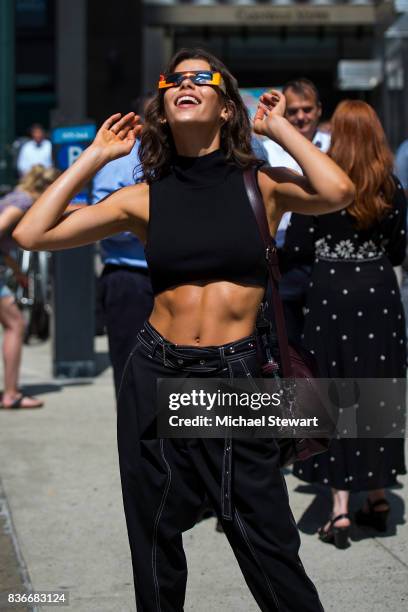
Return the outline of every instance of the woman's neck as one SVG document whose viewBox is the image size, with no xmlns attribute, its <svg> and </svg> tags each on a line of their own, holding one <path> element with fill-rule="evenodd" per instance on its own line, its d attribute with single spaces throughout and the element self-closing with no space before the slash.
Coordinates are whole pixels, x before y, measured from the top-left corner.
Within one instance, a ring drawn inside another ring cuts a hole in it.
<svg viewBox="0 0 408 612">
<path fill-rule="evenodd" d="M 192 128 L 190 131 L 186 130 L 184 125 L 184 129 L 178 133 L 177 130 L 173 130 L 173 138 L 176 150 L 178 155 L 186 157 L 200 157 L 211 153 L 219 149 L 220 149 L 220 135 L 219 130 L 214 134 L 208 134 L 208 129 L 206 134 L 200 133 L 202 131 Z"/>
</svg>

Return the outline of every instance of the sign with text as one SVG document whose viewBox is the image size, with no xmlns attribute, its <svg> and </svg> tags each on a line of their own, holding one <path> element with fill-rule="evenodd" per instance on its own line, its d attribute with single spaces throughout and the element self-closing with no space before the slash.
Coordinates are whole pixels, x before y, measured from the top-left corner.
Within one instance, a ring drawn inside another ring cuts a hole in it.
<svg viewBox="0 0 408 612">
<path fill-rule="evenodd" d="M 53 155 L 55 165 L 61 170 L 65 170 L 71 166 L 81 154 L 85 148 L 87 148 L 94 138 L 96 134 L 96 127 L 93 123 L 88 123 L 83 125 L 75 125 L 61 126 L 57 127 L 52 130 L 51 138 L 53 146 Z M 76 195 L 72 202 L 75 203 L 89 203 L 89 187 Z"/>
<path fill-rule="evenodd" d="M 146 0 L 144 14 L 145 24 L 151 26 L 171 25 L 228 26 L 240 25 L 251 26 L 281 26 L 328 25 L 337 26 L 374 25 L 386 21 L 395 15 L 392 3 L 388 3 L 377 6 L 374 2 L 366 4 L 349 4 L 345 3 L 320 5 L 306 4 L 271 5 L 263 3 L 258 5 L 239 6 L 220 4 L 216 6 L 188 6 L 181 4 L 170 5 L 166 4 L 153 3 Z"/>
</svg>

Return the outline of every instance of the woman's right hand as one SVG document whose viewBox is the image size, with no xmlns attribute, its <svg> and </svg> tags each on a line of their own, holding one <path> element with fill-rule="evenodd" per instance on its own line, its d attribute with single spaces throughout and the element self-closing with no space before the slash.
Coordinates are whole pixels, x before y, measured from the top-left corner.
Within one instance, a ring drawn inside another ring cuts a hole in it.
<svg viewBox="0 0 408 612">
<path fill-rule="evenodd" d="M 98 151 L 103 156 L 105 163 L 129 154 L 142 130 L 142 126 L 140 122 L 140 116 L 131 112 L 122 117 L 119 112 L 111 116 L 103 123 L 90 147 Z"/>
<path fill-rule="evenodd" d="M 273 90 L 264 93 L 260 96 L 256 112 L 253 123 L 253 128 L 255 133 L 261 135 L 273 138 L 273 123 L 276 117 L 282 119 L 285 115 L 286 103 L 286 99 L 283 93 L 277 90 Z"/>
</svg>

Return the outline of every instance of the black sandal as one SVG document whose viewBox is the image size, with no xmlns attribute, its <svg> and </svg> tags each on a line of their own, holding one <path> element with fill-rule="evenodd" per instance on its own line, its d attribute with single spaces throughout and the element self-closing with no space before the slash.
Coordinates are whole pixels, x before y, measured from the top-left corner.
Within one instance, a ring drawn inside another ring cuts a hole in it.
<svg viewBox="0 0 408 612">
<path fill-rule="evenodd" d="M 380 532 L 385 532 L 387 529 L 387 521 L 390 510 L 390 506 L 387 500 L 384 497 L 373 502 L 367 498 L 368 512 L 363 509 L 358 510 L 355 514 L 355 521 L 357 525 L 370 527 Z M 374 509 L 381 505 L 387 506 L 386 510 L 376 510 Z"/>
<path fill-rule="evenodd" d="M 19 410 L 17 409 L 26 410 L 35 409 L 43 407 L 44 402 L 36 398 L 31 396 L 25 395 L 22 393 L 10 403 L 12 404 L 5 405 L 2 396 L 0 404 L 0 409 L 9 410 Z M 32 403 L 28 404 L 23 403 L 28 400 Z"/>
<path fill-rule="evenodd" d="M 351 520 L 349 513 L 344 513 L 337 516 L 330 520 L 329 526 L 326 531 L 322 526 L 318 530 L 319 539 L 323 542 L 333 544 L 339 549 L 345 549 L 350 546 L 349 539 L 350 530 L 350 526 L 342 527 L 335 527 L 335 523 L 339 520 L 343 519 L 347 519 Z"/>
</svg>

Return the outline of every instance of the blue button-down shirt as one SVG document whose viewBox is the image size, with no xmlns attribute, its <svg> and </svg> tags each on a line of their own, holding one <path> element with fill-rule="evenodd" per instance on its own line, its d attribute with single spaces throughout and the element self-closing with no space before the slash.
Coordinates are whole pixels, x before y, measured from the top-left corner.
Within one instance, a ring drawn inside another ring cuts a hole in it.
<svg viewBox="0 0 408 612">
<path fill-rule="evenodd" d="M 94 204 L 120 188 L 134 184 L 140 180 L 142 175 L 138 153 L 139 146 L 137 142 L 129 155 L 112 161 L 107 164 L 98 172 L 93 181 L 92 202 Z M 130 232 L 122 232 L 101 241 L 101 257 L 104 264 L 124 265 L 139 268 L 147 268 L 143 244 Z"/>
<path fill-rule="evenodd" d="M 408 140 L 406 140 L 401 143 L 396 153 L 395 160 L 395 172 L 402 185 L 405 190 L 408 190 Z"/>
</svg>

